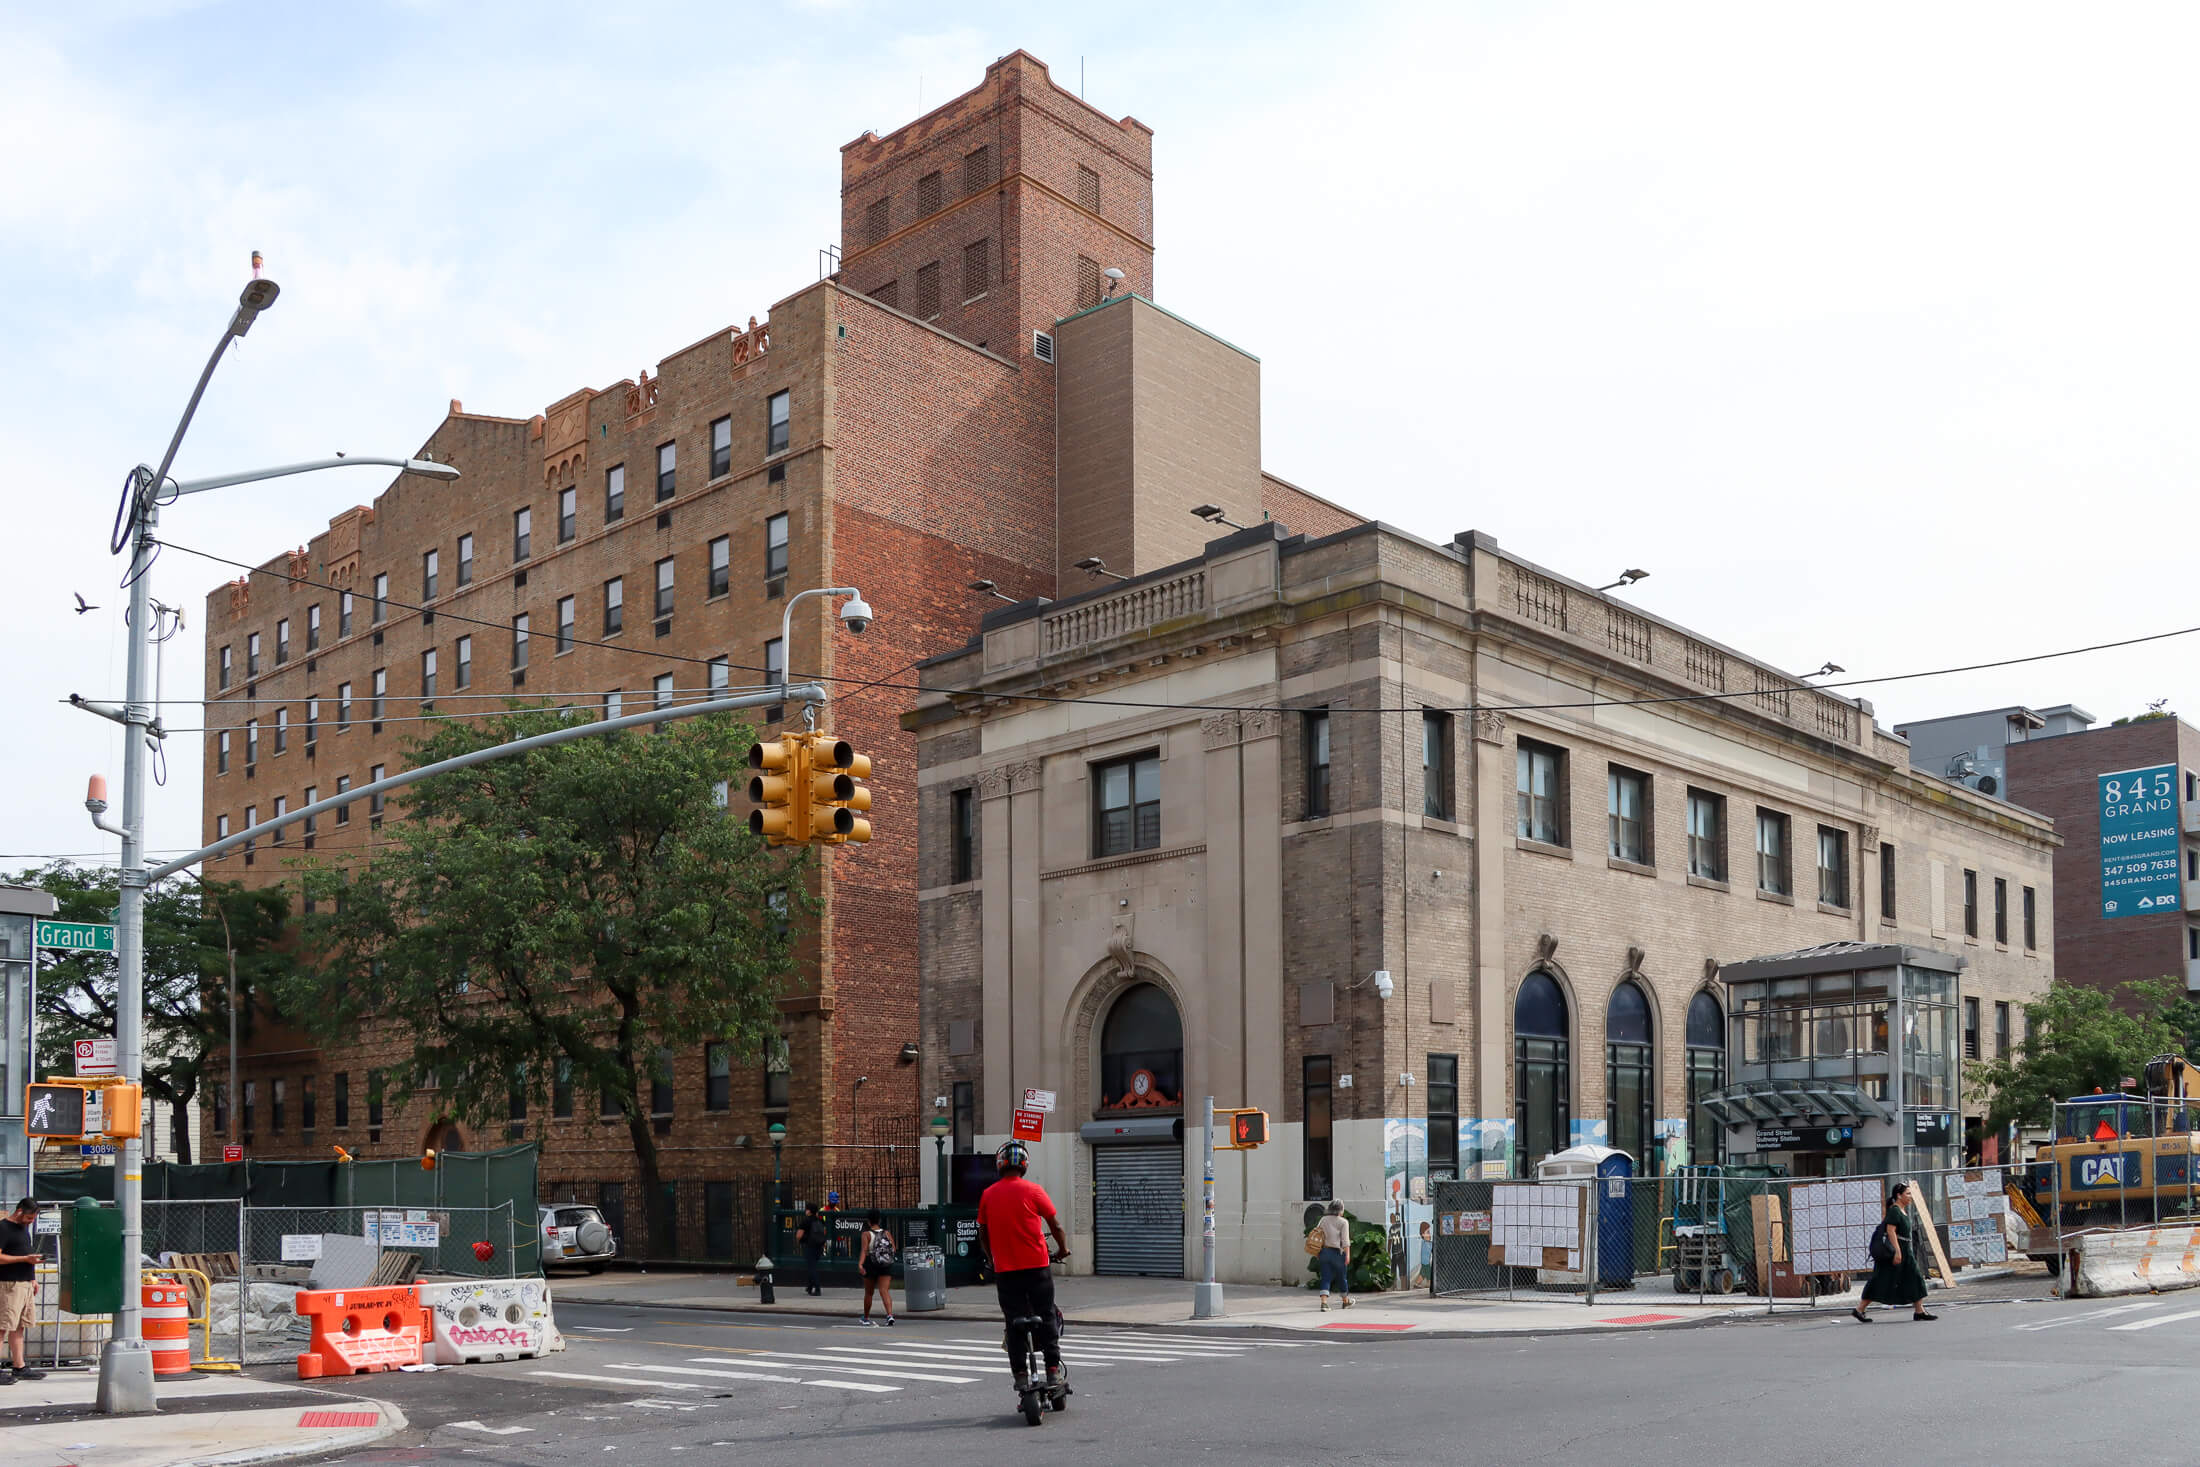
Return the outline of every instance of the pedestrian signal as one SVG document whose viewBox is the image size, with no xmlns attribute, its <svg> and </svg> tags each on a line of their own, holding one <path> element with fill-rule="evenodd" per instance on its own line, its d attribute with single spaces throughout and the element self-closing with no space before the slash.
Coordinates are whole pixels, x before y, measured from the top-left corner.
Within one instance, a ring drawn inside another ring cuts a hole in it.
<svg viewBox="0 0 2200 1467">
<path fill-rule="evenodd" d="M 35 1084 L 26 1086 L 26 1130 L 29 1137 L 78 1139 L 84 1134 L 85 1094 L 83 1087 L 69 1085 Z"/>
<path fill-rule="evenodd" d="M 1265 1144 L 1268 1139 L 1268 1115 L 1259 1109 L 1237 1109 L 1227 1112 L 1229 1140 L 1221 1145 L 1221 1149 L 1251 1150 Z"/>
</svg>

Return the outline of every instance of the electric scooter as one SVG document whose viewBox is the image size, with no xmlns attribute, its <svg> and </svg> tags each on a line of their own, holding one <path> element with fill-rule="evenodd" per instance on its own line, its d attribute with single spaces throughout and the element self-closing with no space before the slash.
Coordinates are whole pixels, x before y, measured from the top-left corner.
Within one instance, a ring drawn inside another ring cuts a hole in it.
<svg viewBox="0 0 2200 1467">
<path fill-rule="evenodd" d="M 1041 1319 L 1034 1314 L 1012 1317 L 1007 1323 L 1007 1335 L 1010 1352 L 1022 1355 L 1025 1364 L 1024 1377 L 1028 1385 L 1019 1392 L 1019 1406 L 1027 1425 L 1040 1426 L 1045 1410 L 1066 1411 L 1068 1396 L 1072 1393 L 1066 1379 L 1051 1387 L 1046 1382 L 1046 1370 L 1038 1336 Z M 1057 1342 L 1062 1338 L 1065 1321 L 1061 1310 L 1056 1307 L 1053 1321 Z M 1050 1257 L 1050 1264 L 1059 1262 L 1067 1255 L 1055 1254 Z"/>
</svg>

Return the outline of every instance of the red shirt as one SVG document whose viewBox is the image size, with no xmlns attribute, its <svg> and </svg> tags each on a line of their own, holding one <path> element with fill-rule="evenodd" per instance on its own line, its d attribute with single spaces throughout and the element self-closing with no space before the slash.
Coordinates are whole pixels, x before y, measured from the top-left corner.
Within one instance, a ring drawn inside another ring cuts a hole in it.
<svg viewBox="0 0 2200 1467">
<path fill-rule="evenodd" d="M 1003 1177 L 982 1192 L 977 1219 L 986 1236 L 995 1271 L 1001 1272 L 1048 1267 L 1051 1260 L 1043 1220 L 1057 1217 L 1056 1210 L 1044 1188 L 1023 1177 Z"/>
</svg>

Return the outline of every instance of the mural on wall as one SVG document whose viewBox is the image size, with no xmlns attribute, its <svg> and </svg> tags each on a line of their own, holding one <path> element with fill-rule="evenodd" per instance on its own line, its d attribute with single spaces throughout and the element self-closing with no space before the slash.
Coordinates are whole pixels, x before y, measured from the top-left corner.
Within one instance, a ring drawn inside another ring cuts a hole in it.
<svg viewBox="0 0 2200 1467">
<path fill-rule="evenodd" d="M 1469 1179 L 1501 1179 L 1509 1176 L 1515 1123 L 1509 1119 L 1489 1119 L 1467 1118 L 1460 1122 L 1461 1177 Z"/>
<path fill-rule="evenodd" d="M 1654 1159 L 1637 1158 L 1637 1173 L 1642 1174 L 1652 1171 L 1669 1174 L 1678 1167 L 1689 1165 L 1688 1120 L 1684 1117 L 1659 1119 L 1654 1122 L 1653 1134 L 1658 1144 L 1658 1153 Z"/>
<path fill-rule="evenodd" d="M 1396 1279 L 1401 1286 L 1426 1287 L 1434 1217 L 1428 1191 L 1426 1120 L 1413 1118 L 1389 1118 L 1384 1121 L 1384 1193 L 1387 1227 Z"/>
<path fill-rule="evenodd" d="M 1609 1127 L 1607 1120 L 1600 1118 L 1592 1120 L 1575 1118 L 1570 1121 L 1569 1145 L 1574 1146 L 1589 1145 L 1608 1146 Z"/>
</svg>

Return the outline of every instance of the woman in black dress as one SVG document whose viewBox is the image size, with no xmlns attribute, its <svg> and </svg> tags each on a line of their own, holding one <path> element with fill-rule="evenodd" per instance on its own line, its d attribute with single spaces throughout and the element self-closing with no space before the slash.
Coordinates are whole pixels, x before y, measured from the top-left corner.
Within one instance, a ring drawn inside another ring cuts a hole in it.
<svg viewBox="0 0 2200 1467">
<path fill-rule="evenodd" d="M 1891 1249 L 1883 1256 L 1875 1256 L 1874 1269 L 1862 1292 L 1862 1302 L 1851 1312 L 1859 1322 L 1869 1322 L 1868 1309 L 1871 1303 L 1892 1305 L 1911 1304 L 1915 1321 L 1926 1321 L 1938 1318 L 1923 1307 L 1928 1289 L 1916 1246 L 1915 1220 L 1910 1208 L 1910 1183 L 1900 1181 L 1890 1193 L 1887 1212 L 1881 1227 Z"/>
</svg>

